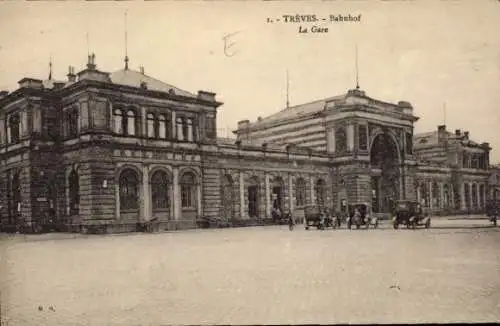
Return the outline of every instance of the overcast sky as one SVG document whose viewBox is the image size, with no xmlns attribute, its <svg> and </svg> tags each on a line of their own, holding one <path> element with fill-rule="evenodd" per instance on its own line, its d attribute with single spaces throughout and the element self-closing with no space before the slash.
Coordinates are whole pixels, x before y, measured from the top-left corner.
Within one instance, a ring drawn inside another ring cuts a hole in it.
<svg viewBox="0 0 500 326">
<path fill-rule="evenodd" d="M 291 105 L 345 93 L 355 86 L 355 45 L 358 44 L 360 86 L 373 98 L 394 102 L 405 100 L 412 103 L 419 118 L 415 132 L 431 131 L 444 121 L 444 105 L 446 105 L 446 123 L 449 130 L 459 129 L 468 130 L 475 142 L 489 141 L 493 147 L 492 162 L 500 161 L 500 0 L 477 0 L 473 1 L 409 1 L 249 2 L 115 2 L 0 2 L 0 89 L 14 91 L 21 77 L 47 78 L 49 57 L 52 56 L 54 77 L 65 80 L 69 64 L 81 70 L 86 62 L 88 32 L 90 51 L 95 52 L 98 68 L 109 72 L 123 68 L 125 11 L 127 11 L 128 47 L 131 68 L 138 70 L 140 65 L 144 65 L 146 74 L 192 92 L 203 90 L 213 91 L 224 104 L 219 111 L 218 124 L 220 129 L 234 129 L 238 120 L 246 119 L 253 120 L 276 112 L 284 107 L 286 102 L 286 69 L 289 69 Z M 285 14 L 313 14 L 326 18 L 330 15 L 361 15 L 361 23 L 266 23 L 266 18 L 278 18 Z M 298 34 L 299 25 L 309 28 L 314 25 L 328 28 L 328 34 Z M 237 32 L 228 42 L 234 44 L 227 52 L 231 57 L 225 55 L 223 36 Z"/>
</svg>

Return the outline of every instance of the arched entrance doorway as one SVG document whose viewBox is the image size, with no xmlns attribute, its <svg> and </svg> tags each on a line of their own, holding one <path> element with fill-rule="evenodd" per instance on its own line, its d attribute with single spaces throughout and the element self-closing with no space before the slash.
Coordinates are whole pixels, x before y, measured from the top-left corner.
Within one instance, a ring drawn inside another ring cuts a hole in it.
<svg viewBox="0 0 500 326">
<path fill-rule="evenodd" d="M 283 208 L 284 187 L 284 182 L 282 178 L 281 177 L 277 177 L 273 179 L 272 188 L 272 205 L 273 209 L 279 209 L 282 213 L 284 206 Z"/>
<path fill-rule="evenodd" d="M 248 214 L 249 217 L 252 218 L 259 217 L 259 180 L 255 177 L 251 177 L 248 183 L 247 192 Z"/>
<path fill-rule="evenodd" d="M 400 178 L 399 167 L 400 163 L 397 145 L 391 136 L 385 133 L 383 133 L 376 136 L 372 143 L 370 154 L 370 160 L 372 172 L 372 204 L 373 212 L 380 213 L 389 213 L 392 209 L 394 201 L 400 198 L 399 188 L 400 186 Z"/>
</svg>

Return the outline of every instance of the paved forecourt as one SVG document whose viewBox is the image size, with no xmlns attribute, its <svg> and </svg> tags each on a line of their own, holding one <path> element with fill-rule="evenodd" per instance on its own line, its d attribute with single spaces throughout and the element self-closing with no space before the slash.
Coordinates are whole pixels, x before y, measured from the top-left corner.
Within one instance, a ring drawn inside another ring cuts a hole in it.
<svg viewBox="0 0 500 326">
<path fill-rule="evenodd" d="M 285 226 L 183 231 L 157 234 L 97 235 L 58 239 L 47 235 L 3 238 L 0 242 L 2 252 L 1 285 L 2 318 L 11 325 L 82 325 L 237 324 L 302 323 L 475 322 L 500 320 L 500 228 L 491 227 L 487 220 L 475 220 L 475 224 L 467 224 L 458 220 L 434 219 L 432 229 L 394 230 L 387 222 L 376 230 L 311 230 L 299 226 L 292 232 Z"/>
</svg>

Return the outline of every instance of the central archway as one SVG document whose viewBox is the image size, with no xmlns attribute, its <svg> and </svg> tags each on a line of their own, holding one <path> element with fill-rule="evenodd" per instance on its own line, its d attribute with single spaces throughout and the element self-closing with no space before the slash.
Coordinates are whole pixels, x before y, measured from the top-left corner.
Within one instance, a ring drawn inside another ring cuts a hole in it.
<svg viewBox="0 0 500 326">
<path fill-rule="evenodd" d="M 370 152 L 370 161 L 372 172 L 372 206 L 373 212 L 380 213 L 387 213 L 391 212 L 394 205 L 394 201 L 400 198 L 400 172 L 399 168 L 400 164 L 400 159 L 396 142 L 392 136 L 386 133 L 381 133 L 374 138 Z"/>
</svg>

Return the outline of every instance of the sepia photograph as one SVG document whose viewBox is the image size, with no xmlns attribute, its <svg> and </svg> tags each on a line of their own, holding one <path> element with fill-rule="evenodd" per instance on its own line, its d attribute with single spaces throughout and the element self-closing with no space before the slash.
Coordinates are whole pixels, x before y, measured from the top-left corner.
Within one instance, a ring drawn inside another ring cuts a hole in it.
<svg viewBox="0 0 500 326">
<path fill-rule="evenodd" d="M 500 164 L 500 0 L 403 1 L 164 1 L 0 1 L 0 325 L 112 325 L 267 325 L 352 324 L 500 323 Z"/>
</svg>

